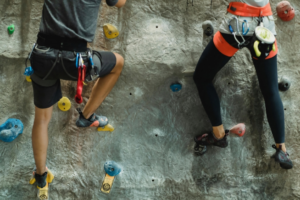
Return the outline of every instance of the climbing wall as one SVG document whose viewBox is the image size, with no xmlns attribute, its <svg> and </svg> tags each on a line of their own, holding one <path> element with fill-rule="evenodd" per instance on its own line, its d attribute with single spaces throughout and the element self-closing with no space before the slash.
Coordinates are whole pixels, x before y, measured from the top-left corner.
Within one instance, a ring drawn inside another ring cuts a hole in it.
<svg viewBox="0 0 300 200">
<path fill-rule="evenodd" d="M 206 154 L 200 157 L 195 156 L 193 152 L 193 137 L 210 129 L 210 124 L 199 99 L 192 77 L 192 73 L 203 50 L 212 38 L 203 34 L 202 23 L 207 20 L 211 20 L 216 30 L 226 12 L 227 0 L 207 0 L 179 0 L 140 0 L 128 1 L 125 7 L 121 9 L 108 7 L 103 1 L 100 9 L 98 25 L 95 40 L 90 46 L 96 50 L 104 50 L 117 52 L 125 58 L 125 66 L 120 78 L 112 91 L 96 112 L 108 116 L 111 125 L 115 128 L 114 132 L 99 132 L 94 128 L 79 129 L 74 125 L 78 115 L 75 108 L 83 108 L 89 97 L 93 84 L 89 83 L 84 89 L 84 103 L 78 106 L 74 101 L 76 82 L 62 81 L 63 95 L 71 99 L 72 107 L 68 112 L 61 112 L 55 104 L 52 119 L 49 128 L 49 143 L 47 165 L 56 177 L 51 185 L 51 199 L 60 200 L 82 199 L 137 200 L 184 200 L 200 199 L 207 200 L 279 200 L 284 199 L 293 200 L 300 199 L 300 141 L 299 137 L 300 109 L 300 81 L 299 55 L 300 29 L 299 17 L 300 0 L 289 0 L 296 10 L 296 16 L 292 21 L 284 22 L 278 19 L 276 25 L 279 50 L 278 57 L 278 69 L 279 79 L 284 76 L 292 80 L 292 86 L 288 91 L 280 93 L 285 111 L 286 135 L 286 144 L 295 168 L 288 171 L 282 169 L 269 157 L 275 152 L 271 147 L 274 142 L 266 117 L 264 101 L 258 85 L 258 81 L 248 50 L 244 49 L 238 52 L 218 74 L 214 82 L 221 101 L 223 121 L 226 129 L 242 121 L 248 128 L 243 138 L 230 135 L 228 148 L 222 149 L 215 147 L 209 148 Z M 31 141 L 31 133 L 34 117 L 33 93 L 32 88 L 23 75 L 25 58 L 35 41 L 39 26 L 43 0 L 0 0 L 0 7 L 0 78 L 0 125 L 10 118 L 20 119 L 24 125 L 24 131 L 17 139 L 10 143 L 0 142 L 0 200 L 36 199 L 36 188 L 29 183 L 34 162 Z M 116 177 L 110 194 L 104 194 L 100 190 L 105 174 L 103 166 L 107 160 L 114 160 L 122 166 L 123 171 Z M 115 25 L 120 31 L 119 37 L 109 40 L 105 38 L 102 28 L 106 22 Z M 182 89 L 178 92 L 173 92 L 169 86 L 174 83 L 182 83 Z M 15 31 L 11 36 L 6 32 L 9 24 L 15 24 Z M 271 0 L 273 13 L 279 0 Z"/>
</svg>

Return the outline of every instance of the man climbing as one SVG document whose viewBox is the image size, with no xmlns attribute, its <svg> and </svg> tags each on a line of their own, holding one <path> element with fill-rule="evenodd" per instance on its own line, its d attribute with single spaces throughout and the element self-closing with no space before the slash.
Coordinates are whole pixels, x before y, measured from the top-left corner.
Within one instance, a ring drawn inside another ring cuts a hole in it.
<svg viewBox="0 0 300 200">
<path fill-rule="evenodd" d="M 31 77 L 34 95 L 35 113 L 35 118 L 32 133 L 32 142 L 36 168 L 34 177 L 40 190 L 46 194 L 43 198 L 47 199 L 48 182 L 52 180 L 53 176 L 50 171 L 46 168 L 46 161 L 48 142 L 48 126 L 52 115 L 53 105 L 59 101 L 62 97 L 60 79 L 77 81 L 79 73 L 78 66 L 76 63 L 77 55 L 81 56 L 87 68 L 86 72 L 85 81 L 91 81 L 97 79 L 93 87 L 91 95 L 82 112 L 78 109 L 79 117 L 75 124 L 79 127 L 100 126 L 102 127 L 108 124 L 107 118 L 103 116 L 99 116 L 94 113 L 113 88 L 122 70 L 124 64 L 124 60 L 122 56 L 116 53 L 103 51 L 99 52 L 95 51 L 91 52 L 87 47 L 87 42 L 93 41 L 97 25 L 98 14 L 101 0 L 95 0 L 91 1 L 81 0 L 72 1 L 64 0 L 45 0 L 43 9 L 38 38 L 31 57 L 31 63 L 34 73 Z M 127 0 L 106 0 L 106 3 L 110 6 L 123 7 Z M 91 57 L 94 65 L 91 64 Z M 84 70 L 81 71 L 85 75 Z"/>
<path fill-rule="evenodd" d="M 272 157 L 285 169 L 290 169 L 294 166 L 286 150 L 285 139 L 285 129 L 283 105 L 278 91 L 277 58 L 278 47 L 274 35 L 276 35 L 274 19 L 272 15 L 272 11 L 269 0 L 229 0 L 229 4 L 227 8 L 227 13 L 223 20 L 219 30 L 215 35 L 212 41 L 207 45 L 200 58 L 193 77 L 203 106 L 211 123 L 212 131 L 208 133 L 204 133 L 194 138 L 196 143 L 195 148 L 195 153 L 201 154 L 202 148 L 211 145 L 223 148 L 228 146 L 227 136 L 229 132 L 224 128 L 221 116 L 221 110 L 218 95 L 214 87 L 212 82 L 215 76 L 226 64 L 234 55 L 238 50 L 245 47 L 249 49 L 255 68 L 259 83 L 260 88 L 265 101 L 267 117 L 275 142 L 273 147 L 276 151 Z M 269 33 L 265 35 L 261 34 Z"/>
</svg>

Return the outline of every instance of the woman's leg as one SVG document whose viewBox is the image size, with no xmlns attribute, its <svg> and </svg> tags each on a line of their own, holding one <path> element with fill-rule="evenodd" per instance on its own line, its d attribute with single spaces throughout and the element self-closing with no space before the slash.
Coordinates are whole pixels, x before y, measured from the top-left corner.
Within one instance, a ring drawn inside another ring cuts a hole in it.
<svg viewBox="0 0 300 200">
<path fill-rule="evenodd" d="M 265 102 L 267 116 L 268 120 L 277 148 L 281 145 L 283 151 L 286 152 L 285 143 L 284 145 L 285 139 L 285 133 L 284 114 L 283 105 L 279 93 L 278 86 L 277 63 L 277 56 L 273 57 L 273 58 L 265 60 L 253 60 L 257 74 L 261 91 L 263 95 Z"/>
<path fill-rule="evenodd" d="M 204 108 L 208 116 L 213 127 L 213 132 L 216 138 L 220 139 L 224 137 L 225 133 L 222 123 L 221 116 L 220 108 L 220 104 L 218 96 L 212 82 L 215 76 L 221 68 L 225 66 L 225 64 L 229 61 L 231 57 L 226 56 L 221 53 L 215 46 L 212 40 L 207 46 L 201 56 L 197 65 L 193 78 L 198 90 L 201 101 Z"/>
</svg>

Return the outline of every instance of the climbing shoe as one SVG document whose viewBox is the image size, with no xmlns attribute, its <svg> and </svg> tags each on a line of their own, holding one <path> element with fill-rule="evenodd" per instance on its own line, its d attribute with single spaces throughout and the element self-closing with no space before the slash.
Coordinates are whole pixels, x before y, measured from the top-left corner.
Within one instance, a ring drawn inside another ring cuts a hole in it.
<svg viewBox="0 0 300 200">
<path fill-rule="evenodd" d="M 195 155 L 200 156 L 206 153 L 207 149 L 207 147 L 199 144 L 197 142 L 194 147 L 194 151 Z"/>
<path fill-rule="evenodd" d="M 282 152 L 282 147 L 280 144 L 279 148 L 276 148 L 276 145 L 272 145 L 272 147 L 276 150 L 275 154 L 270 157 L 273 158 L 274 158 L 276 162 L 280 163 L 281 168 L 285 169 L 289 169 L 293 168 L 293 164 L 291 160 L 289 158 L 289 154 L 284 152 L 283 150 Z"/>
<path fill-rule="evenodd" d="M 210 146 L 208 145 L 217 146 L 223 148 L 227 147 L 228 145 L 227 137 L 229 133 L 229 130 L 226 130 L 225 132 L 225 136 L 221 139 L 216 139 L 212 132 L 208 133 L 205 133 L 199 136 L 196 136 L 194 139 L 195 143 L 202 146 Z"/>
<path fill-rule="evenodd" d="M 37 182 L 37 189 L 38 187 L 37 197 L 41 200 L 49 200 L 49 183 L 53 182 L 54 176 L 51 172 L 51 171 L 47 169 L 47 170 L 48 171 L 41 175 L 36 174 L 36 169 L 34 169 L 33 174 L 33 176 L 30 181 L 30 184 L 35 184 L 33 183 Z"/>
<path fill-rule="evenodd" d="M 46 180 L 48 172 L 46 172 L 42 175 L 40 175 L 35 173 L 34 176 L 35 179 L 37 183 L 37 186 L 40 188 L 42 188 L 46 186 Z"/>
<path fill-rule="evenodd" d="M 77 121 L 76 122 L 76 126 L 79 127 L 103 127 L 107 125 L 108 124 L 108 120 L 107 117 L 103 116 L 99 116 L 94 113 L 94 115 L 93 113 L 89 119 L 87 119 L 84 117 L 82 112 L 80 108 L 75 109 L 78 111 L 79 115 L 79 117 Z"/>
</svg>

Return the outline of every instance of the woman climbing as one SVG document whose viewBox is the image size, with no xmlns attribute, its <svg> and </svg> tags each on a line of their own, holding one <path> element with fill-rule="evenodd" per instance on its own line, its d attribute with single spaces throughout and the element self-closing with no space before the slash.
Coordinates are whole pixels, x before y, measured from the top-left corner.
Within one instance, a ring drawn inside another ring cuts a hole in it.
<svg viewBox="0 0 300 200">
<path fill-rule="evenodd" d="M 258 79 L 260 88 L 264 98 L 265 102 L 267 117 L 276 145 L 272 145 L 276 152 L 272 157 L 278 162 L 283 169 L 291 169 L 293 165 L 286 150 L 285 141 L 285 129 L 283 105 L 278 91 L 277 58 L 277 49 L 275 25 L 269 0 L 235 0 L 230 2 L 226 15 L 223 20 L 219 30 L 215 35 L 213 39 L 207 46 L 201 56 L 198 63 L 193 77 L 196 85 L 203 105 L 212 125 L 212 132 L 195 137 L 195 153 L 200 154 L 208 145 L 212 145 L 224 148 L 228 146 L 227 137 L 229 131 L 224 129 L 221 118 L 219 98 L 213 85 L 212 81 L 215 76 L 238 50 L 245 47 L 250 50 Z"/>
</svg>

